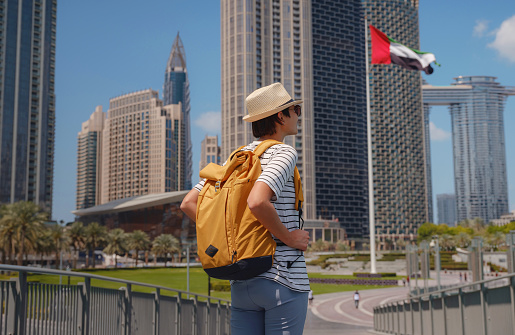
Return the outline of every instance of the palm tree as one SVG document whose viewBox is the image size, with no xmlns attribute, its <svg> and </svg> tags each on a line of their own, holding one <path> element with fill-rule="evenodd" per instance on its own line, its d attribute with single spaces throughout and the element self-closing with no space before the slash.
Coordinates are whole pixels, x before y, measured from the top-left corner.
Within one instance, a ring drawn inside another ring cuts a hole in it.
<svg viewBox="0 0 515 335">
<path fill-rule="evenodd" d="M 73 248 L 74 252 L 73 268 L 77 267 L 78 252 L 85 249 L 86 245 L 85 227 L 84 227 L 82 222 L 75 221 L 66 231 L 69 238 L 69 245 Z"/>
<path fill-rule="evenodd" d="M 55 253 L 56 268 L 58 268 L 61 261 L 61 252 L 67 249 L 69 245 L 69 238 L 65 231 L 64 227 L 58 224 L 56 224 L 50 228 L 50 234 L 52 242 L 53 250 Z"/>
<path fill-rule="evenodd" d="M 103 226 L 96 222 L 91 222 L 85 229 L 85 237 L 87 249 L 93 256 L 93 268 L 95 268 L 95 259 L 94 252 L 97 248 L 105 245 L 107 233 L 107 227 Z"/>
<path fill-rule="evenodd" d="M 7 260 L 12 266 L 13 260 L 12 258 L 15 253 L 15 249 L 14 238 L 16 225 L 14 221 L 5 219 L 9 212 L 11 208 L 6 205 L 2 205 L 0 208 L 0 247 L 2 251 L 2 263 L 7 265 Z"/>
<path fill-rule="evenodd" d="M 138 257 L 139 251 L 145 251 L 149 249 L 151 245 L 150 240 L 147 234 L 144 232 L 140 230 L 136 230 L 131 233 L 128 234 L 128 248 L 132 250 L 135 250 L 136 266 L 137 268 L 138 264 Z"/>
<path fill-rule="evenodd" d="M 17 265 L 23 265 L 23 259 L 29 249 L 34 250 L 36 242 L 43 228 L 48 216 L 47 213 L 41 211 L 41 208 L 33 202 L 20 201 L 15 203 L 9 204 L 6 207 L 2 217 L 2 221 L 13 229 L 13 243 L 17 248 Z"/>
<path fill-rule="evenodd" d="M 123 229 L 117 228 L 110 231 L 107 238 L 107 245 L 103 251 L 107 254 L 115 254 L 115 268 L 117 268 L 117 255 L 127 252 L 127 235 Z"/>
<path fill-rule="evenodd" d="M 44 229 L 41 234 L 40 236 L 37 240 L 35 246 L 35 250 L 34 250 L 36 254 L 40 254 L 41 256 L 40 260 L 41 266 L 43 266 L 44 256 L 48 255 L 54 251 L 53 241 L 52 237 L 52 233 L 50 229 Z"/>
<path fill-rule="evenodd" d="M 152 252 L 157 256 L 165 255 L 165 268 L 167 261 L 167 253 L 180 252 L 180 246 L 179 242 L 177 238 L 170 234 L 162 234 L 154 239 L 152 246 Z"/>
</svg>

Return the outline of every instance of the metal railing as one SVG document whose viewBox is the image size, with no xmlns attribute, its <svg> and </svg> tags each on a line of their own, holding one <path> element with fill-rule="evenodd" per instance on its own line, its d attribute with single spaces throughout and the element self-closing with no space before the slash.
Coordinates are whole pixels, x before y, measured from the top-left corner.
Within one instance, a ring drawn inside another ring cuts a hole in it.
<svg viewBox="0 0 515 335">
<path fill-rule="evenodd" d="M 7 281 L 0 281 L 0 335 L 49 334 L 54 335 L 111 335 L 115 334 L 132 335 L 157 335 L 161 334 L 184 335 L 201 335 L 205 334 L 222 335 L 230 333 L 230 301 L 155 285 L 83 273 L 28 267 L 4 265 L 0 264 L 0 271 L 18 272 L 18 277 Z M 78 277 L 84 278 L 84 282 L 77 285 L 46 284 L 26 281 L 29 273 Z M 122 284 L 119 289 L 100 288 L 91 285 L 92 278 Z M 133 290 L 133 286 L 152 288 L 154 293 L 144 293 Z"/>
<path fill-rule="evenodd" d="M 449 334 L 466 335 L 485 334 L 483 335 L 515 334 L 515 273 L 507 275 L 410 297 L 404 300 L 379 306 L 374 308 L 374 329 L 379 332 L 383 332 L 392 334 L 429 335 Z M 505 285 L 499 287 L 499 281 Z"/>
</svg>

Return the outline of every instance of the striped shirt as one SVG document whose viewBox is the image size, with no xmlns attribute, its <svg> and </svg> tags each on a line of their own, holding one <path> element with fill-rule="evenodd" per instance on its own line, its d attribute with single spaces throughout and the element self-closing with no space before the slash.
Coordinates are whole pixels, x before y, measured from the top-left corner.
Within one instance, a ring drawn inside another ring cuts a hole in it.
<svg viewBox="0 0 515 335">
<path fill-rule="evenodd" d="M 274 194 L 271 200 L 282 223 L 291 231 L 299 228 L 299 213 L 295 208 L 295 199 L 294 170 L 297 159 L 297 151 L 292 147 L 285 144 L 278 144 L 267 149 L 260 158 L 262 173 L 257 181 L 264 182 L 270 187 Z M 272 267 L 266 272 L 257 276 L 259 278 L 263 278 L 275 281 L 295 291 L 306 292 L 310 292 L 309 280 L 307 274 L 305 261 L 301 251 L 285 245 L 274 237 L 278 243 L 274 257 L 274 261 Z M 254 141 L 242 149 L 244 150 L 253 151 L 262 141 Z M 200 192 L 204 184 L 203 180 L 194 187 Z M 288 269 L 288 262 L 293 262 Z"/>
</svg>

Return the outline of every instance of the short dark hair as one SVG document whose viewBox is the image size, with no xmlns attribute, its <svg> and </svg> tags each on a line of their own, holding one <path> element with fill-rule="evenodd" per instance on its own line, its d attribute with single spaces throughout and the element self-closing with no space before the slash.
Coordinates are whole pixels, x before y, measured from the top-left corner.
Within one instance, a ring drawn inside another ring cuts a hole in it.
<svg viewBox="0 0 515 335">
<path fill-rule="evenodd" d="M 253 137 L 258 138 L 268 135 L 272 135 L 276 133 L 276 123 L 280 124 L 280 120 L 277 113 L 274 114 L 263 119 L 252 122 L 252 127 Z M 281 111 L 286 117 L 290 117 L 289 107 Z"/>
</svg>

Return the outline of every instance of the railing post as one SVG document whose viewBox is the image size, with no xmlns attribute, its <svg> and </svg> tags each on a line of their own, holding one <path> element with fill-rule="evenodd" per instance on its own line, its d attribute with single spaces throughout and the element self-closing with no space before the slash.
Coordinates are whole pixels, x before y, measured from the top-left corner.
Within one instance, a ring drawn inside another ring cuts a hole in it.
<svg viewBox="0 0 515 335">
<path fill-rule="evenodd" d="M 397 304 L 397 330 L 399 335 L 400 333 L 400 327 L 401 329 L 400 322 L 400 314 L 399 307 L 400 305 L 398 301 Z"/>
<path fill-rule="evenodd" d="M 206 333 L 208 333 L 210 328 L 210 321 L 211 309 L 211 305 L 210 298 L 207 298 L 206 307 L 206 311 L 205 316 L 206 314 L 205 321 L 205 325 Z"/>
<path fill-rule="evenodd" d="M 414 322 L 414 316 L 413 305 L 413 301 L 411 297 L 410 298 L 410 307 L 411 317 L 412 323 L 411 321 L 412 329 L 412 335 L 416 334 L 415 333 L 414 327 L 415 329 Z"/>
<path fill-rule="evenodd" d="M 24 335 L 26 333 L 27 315 L 27 273 L 24 271 L 20 271 L 16 282 L 17 284 L 17 302 L 18 300 L 17 309 L 17 316 L 18 332 L 15 333 Z"/>
<path fill-rule="evenodd" d="M 155 296 L 154 301 L 153 325 L 154 330 L 153 334 L 155 335 L 159 335 L 160 312 L 160 289 L 156 288 Z"/>
<path fill-rule="evenodd" d="M 462 335 L 466 335 L 465 332 L 465 319 L 464 315 L 463 296 L 463 292 L 461 287 L 459 290 L 459 304 L 461 320 L 461 325 Z"/>
<path fill-rule="evenodd" d="M 78 324 L 79 334 L 84 335 L 89 335 L 90 329 L 90 309 L 91 287 L 91 279 L 87 277 L 84 278 L 85 282 L 83 283 L 79 283 L 80 291 L 81 303 L 78 307 L 78 314 L 81 319 Z"/>
<path fill-rule="evenodd" d="M 125 315 L 124 319 L 125 323 L 125 334 L 127 335 L 131 335 L 132 327 L 132 318 L 131 320 L 132 314 L 132 285 L 127 283 L 126 285 L 125 300 Z"/>
<path fill-rule="evenodd" d="M 404 321 L 404 335 L 408 334 L 407 333 L 407 323 L 406 308 L 406 304 L 404 299 L 403 301 L 403 305 Z"/>
<path fill-rule="evenodd" d="M 513 335 L 515 335 L 515 288 L 514 286 L 515 284 L 513 275 L 511 278 L 510 276 L 510 283 L 511 309 L 512 332 Z M 512 246 L 510 246 L 510 251 L 512 248 Z"/>
<path fill-rule="evenodd" d="M 447 309 L 445 296 L 445 292 L 443 292 L 441 293 L 442 307 L 443 312 L 444 330 L 444 335 L 447 335 L 447 313 Z"/>
<path fill-rule="evenodd" d="M 421 331 L 420 334 L 423 335 L 424 335 L 423 320 L 423 310 L 422 303 L 423 301 L 421 296 L 419 299 L 419 303 L 420 323 L 420 327 Z"/>
<path fill-rule="evenodd" d="M 431 328 L 431 334 L 434 335 L 435 335 L 434 330 L 434 322 L 433 305 L 433 298 L 431 294 L 429 296 L 429 302 L 428 302 L 430 310 Z"/>
<path fill-rule="evenodd" d="M 6 327 L 7 334 L 16 334 L 18 329 L 17 328 L 17 323 L 18 313 L 17 315 L 18 307 L 18 295 L 16 287 L 16 279 L 12 279 L 8 284 L 7 289 L 6 288 L 8 297 L 5 308 L 6 318 Z"/>
<path fill-rule="evenodd" d="M 486 335 L 488 334 L 488 330 L 486 306 L 486 295 L 485 291 L 486 291 L 484 283 L 481 283 L 480 286 L 480 290 L 481 304 L 483 321 L 484 331 L 484 335 Z"/>
<path fill-rule="evenodd" d="M 217 307 L 217 309 L 216 314 L 217 312 L 216 319 L 216 335 L 220 335 L 221 329 L 221 305 L 220 300 L 218 300 Z"/>
<path fill-rule="evenodd" d="M 181 317 L 182 312 L 181 314 L 182 295 L 181 292 L 178 292 L 177 302 L 176 311 L 176 334 L 181 334 L 181 323 L 182 321 Z"/>
<path fill-rule="evenodd" d="M 194 301 L 193 307 L 192 324 L 192 334 L 195 335 L 197 334 L 197 328 L 198 312 L 197 295 L 194 295 L 193 299 Z"/>
</svg>

